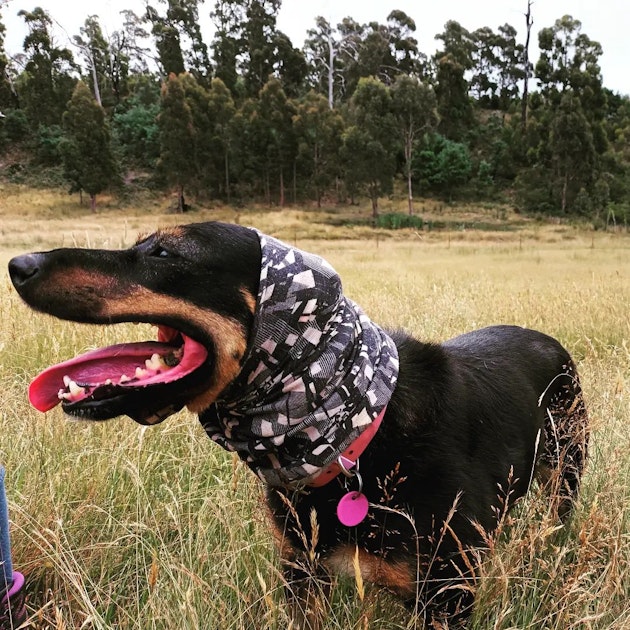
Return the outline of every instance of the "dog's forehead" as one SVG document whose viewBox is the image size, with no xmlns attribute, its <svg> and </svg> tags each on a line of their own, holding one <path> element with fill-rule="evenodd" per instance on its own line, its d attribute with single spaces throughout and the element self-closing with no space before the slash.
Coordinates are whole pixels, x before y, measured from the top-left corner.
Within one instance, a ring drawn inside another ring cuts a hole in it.
<svg viewBox="0 0 630 630">
<path fill-rule="evenodd" d="M 134 244 L 137 245 L 150 239 L 157 240 L 161 240 L 180 239 L 185 237 L 186 233 L 186 226 L 181 225 L 169 227 L 160 228 L 152 232 L 143 232 L 139 233 Z"/>
</svg>

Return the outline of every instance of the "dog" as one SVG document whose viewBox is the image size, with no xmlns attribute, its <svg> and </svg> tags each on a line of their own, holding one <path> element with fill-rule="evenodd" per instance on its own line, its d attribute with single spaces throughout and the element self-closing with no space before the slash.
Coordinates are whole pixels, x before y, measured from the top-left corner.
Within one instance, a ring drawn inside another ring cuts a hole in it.
<svg viewBox="0 0 630 630">
<path fill-rule="evenodd" d="M 431 628 L 465 627 L 474 603 L 476 560 L 502 517 L 527 492 L 534 478 L 548 490 L 559 519 L 567 519 L 576 501 L 587 453 L 588 418 L 574 361 L 558 341 L 542 333 L 510 325 L 493 326 L 466 333 L 439 344 L 420 341 L 403 332 L 382 330 L 343 292 L 339 276 L 326 261 L 247 227 L 210 221 L 164 229 L 144 238 L 127 250 L 60 249 L 18 256 L 9 262 L 10 279 L 23 300 L 34 309 L 67 320 L 91 324 L 142 322 L 157 325 L 157 340 L 99 349 L 47 369 L 33 380 L 28 393 L 33 406 L 44 412 L 60 403 L 67 414 L 96 422 L 124 414 L 143 424 L 154 425 L 185 406 L 197 415 L 210 438 L 239 456 L 264 483 L 273 530 L 278 541 L 294 628 L 320 628 L 332 574 L 361 574 L 363 579 L 396 593 Z"/>
</svg>

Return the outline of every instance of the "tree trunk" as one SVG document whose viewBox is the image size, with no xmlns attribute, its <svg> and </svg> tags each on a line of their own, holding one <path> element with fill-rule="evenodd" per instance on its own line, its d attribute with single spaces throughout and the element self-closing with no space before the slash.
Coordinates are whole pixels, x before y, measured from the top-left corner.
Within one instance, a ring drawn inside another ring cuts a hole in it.
<svg viewBox="0 0 630 630">
<path fill-rule="evenodd" d="M 226 200 L 229 205 L 231 200 L 230 189 L 229 166 L 229 154 L 226 148 L 224 155 L 225 180 L 225 184 Z"/>
<path fill-rule="evenodd" d="M 90 194 L 90 208 L 92 213 L 95 213 L 96 211 L 96 194 Z"/>
<path fill-rule="evenodd" d="M 329 56 L 328 69 L 328 103 L 331 110 L 334 108 L 334 63 L 335 53 L 333 41 L 331 32 L 328 35 Z"/>
<path fill-rule="evenodd" d="M 285 203 L 285 199 L 284 176 L 284 170 L 282 166 L 280 168 L 280 176 L 279 187 L 280 185 L 279 205 L 280 207 L 284 207 Z"/>
<path fill-rule="evenodd" d="M 413 201 L 412 178 L 411 160 L 412 158 L 412 139 L 407 139 L 405 146 L 405 162 L 406 160 L 405 168 L 407 177 L 408 199 L 408 212 L 409 216 L 413 215 Z"/>
<path fill-rule="evenodd" d="M 269 175 L 269 170 L 265 169 L 264 179 L 265 197 L 266 202 L 267 206 L 271 206 L 270 180 Z"/>
<path fill-rule="evenodd" d="M 185 208 L 184 186 L 181 183 L 178 188 L 177 210 L 179 213 L 183 213 Z"/>
<path fill-rule="evenodd" d="M 524 137 L 527 128 L 528 110 L 528 91 L 529 69 L 529 46 L 531 31 L 533 24 L 533 20 L 531 16 L 531 7 L 532 1 L 528 0 L 527 7 L 527 13 L 525 14 L 526 22 L 526 39 L 524 49 L 524 66 L 525 74 L 523 86 L 522 107 L 521 113 L 522 117 L 521 122 L 521 130 Z"/>
<path fill-rule="evenodd" d="M 372 185 L 370 188 L 370 194 L 372 206 L 372 217 L 375 224 L 378 216 L 378 195 L 376 186 Z"/>
<path fill-rule="evenodd" d="M 563 214 L 566 214 L 567 199 L 568 181 L 569 177 L 568 176 L 568 171 L 564 173 L 562 193 L 561 204 L 561 209 Z"/>
</svg>

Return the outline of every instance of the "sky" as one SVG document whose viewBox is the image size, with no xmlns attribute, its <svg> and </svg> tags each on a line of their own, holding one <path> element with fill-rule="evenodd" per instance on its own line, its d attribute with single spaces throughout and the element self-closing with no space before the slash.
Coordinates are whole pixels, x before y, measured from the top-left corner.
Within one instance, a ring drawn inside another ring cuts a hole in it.
<svg viewBox="0 0 630 630">
<path fill-rule="evenodd" d="M 407 13 L 417 24 L 416 36 L 421 51 L 431 56 L 439 47 L 434 34 L 441 33 L 447 20 L 455 20 L 471 31 L 486 25 L 495 30 L 507 22 L 518 30 L 518 41 L 524 42 L 527 0 L 455 0 L 432 2 L 417 0 L 394 0 L 386 2 L 375 0 L 283 0 L 277 22 L 278 28 L 289 36 L 296 47 L 302 47 L 308 29 L 314 26 L 316 18 L 319 14 L 335 25 L 348 15 L 361 24 L 374 21 L 384 23 L 391 10 L 398 9 Z M 601 44 L 603 52 L 600 62 L 604 86 L 616 92 L 630 95 L 630 10 L 622 8 L 625 3 L 618 0 L 536 0 L 531 4 L 534 22 L 530 55 L 534 56 L 537 49 L 537 34 L 540 29 L 553 25 L 556 19 L 568 14 L 582 22 L 582 32 Z M 74 2 L 67 0 L 0 0 L 0 17 L 7 28 L 5 47 L 10 54 L 20 51 L 26 33 L 23 20 L 16 15 L 21 8 L 30 11 L 39 6 L 46 10 L 57 23 L 58 44 L 66 44 L 71 36 L 78 33 L 88 15 L 98 15 L 105 32 L 116 30 L 121 24 L 119 12 L 124 9 L 132 9 L 139 15 L 144 13 L 145 0 L 86 0 Z M 206 0 L 199 12 L 204 40 L 210 44 L 213 32 L 209 14 L 214 6 L 214 0 Z M 159 0 L 151 3 L 159 7 Z"/>
</svg>

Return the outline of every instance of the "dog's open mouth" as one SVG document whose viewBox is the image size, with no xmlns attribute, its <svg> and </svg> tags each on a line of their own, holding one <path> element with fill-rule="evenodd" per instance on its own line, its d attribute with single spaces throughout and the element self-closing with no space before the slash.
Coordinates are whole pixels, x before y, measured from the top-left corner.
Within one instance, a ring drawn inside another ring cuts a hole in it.
<svg viewBox="0 0 630 630">
<path fill-rule="evenodd" d="M 179 409 L 198 392 L 200 384 L 209 376 L 208 351 L 203 345 L 175 329 L 162 325 L 158 325 L 158 341 L 123 343 L 91 351 L 46 369 L 34 379 L 29 388 L 29 398 L 32 405 L 43 413 L 61 403 L 65 413 L 89 419 L 102 420 L 125 414 L 144 424 L 153 424 L 162 420 Z"/>
</svg>

